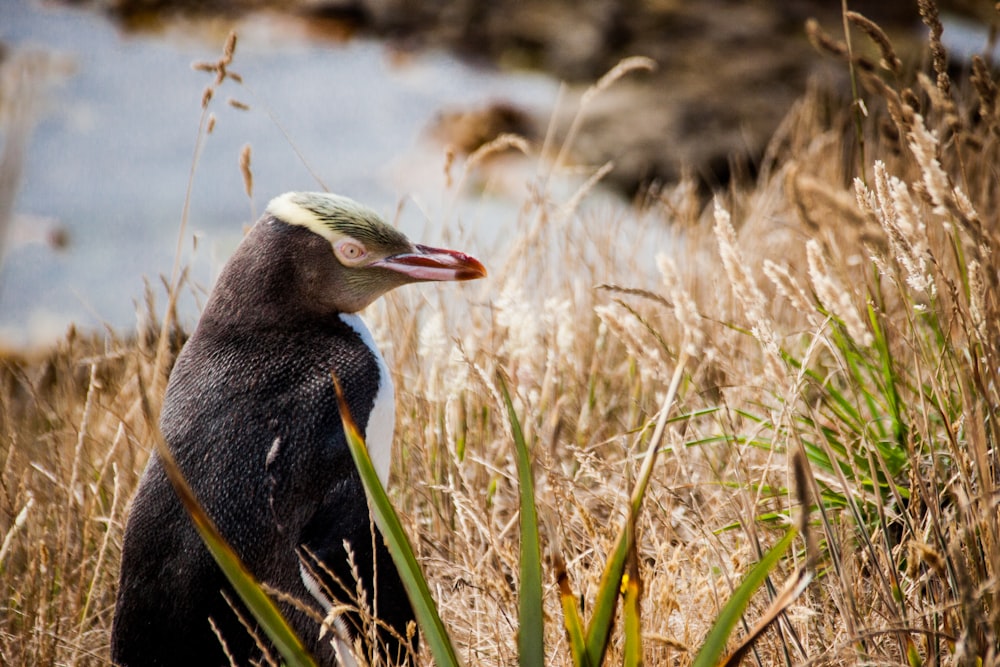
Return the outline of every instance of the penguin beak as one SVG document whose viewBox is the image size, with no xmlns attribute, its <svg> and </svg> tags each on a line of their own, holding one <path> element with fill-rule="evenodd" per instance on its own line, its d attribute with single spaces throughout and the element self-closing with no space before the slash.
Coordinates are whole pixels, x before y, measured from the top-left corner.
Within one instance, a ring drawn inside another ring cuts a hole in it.
<svg viewBox="0 0 1000 667">
<path fill-rule="evenodd" d="M 462 281 L 482 278 L 487 275 L 485 267 L 476 259 L 464 253 L 452 250 L 435 248 L 415 244 L 413 252 L 402 253 L 385 258 L 371 265 L 395 271 L 407 276 L 413 281 Z"/>
</svg>

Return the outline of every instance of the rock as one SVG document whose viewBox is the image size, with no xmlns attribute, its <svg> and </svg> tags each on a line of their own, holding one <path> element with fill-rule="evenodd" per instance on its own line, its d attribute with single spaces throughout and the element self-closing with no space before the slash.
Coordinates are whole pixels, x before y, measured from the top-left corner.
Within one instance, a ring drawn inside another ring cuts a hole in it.
<svg viewBox="0 0 1000 667">
<path fill-rule="evenodd" d="M 617 167 L 608 180 L 630 194 L 653 181 L 672 181 L 688 170 L 710 188 L 727 183 L 733 160 L 753 166 L 782 119 L 810 82 L 819 79 L 826 88 L 846 94 L 847 68 L 817 52 L 805 37 L 805 20 L 815 18 L 831 37 L 843 35 L 841 4 L 827 0 L 787 0 L 780 2 L 733 0 L 493 0 L 151 0 L 93 0 L 116 15 L 127 16 L 132 12 L 164 11 L 239 12 L 265 7 L 343 21 L 407 49 L 444 47 L 473 60 L 503 67 L 539 68 L 569 83 L 576 97 L 625 56 L 648 56 L 658 63 L 657 72 L 620 81 L 586 109 L 582 131 L 572 147 L 577 162 L 599 165 L 613 159 Z M 873 19 L 904 46 L 900 54 L 913 60 L 925 43 L 916 2 L 885 2 L 881 0 L 852 0 L 849 8 Z M 993 3 L 970 0 L 940 0 L 941 7 L 983 21 L 998 21 Z M 482 116 L 485 128 L 460 130 L 469 135 L 458 143 L 481 143 L 505 128 Z M 557 117 L 556 135 L 564 134 L 576 110 L 567 109 Z M 874 52 L 865 36 L 855 32 L 855 49 Z M 548 119 L 535 118 L 530 124 L 518 119 L 516 126 L 542 126 Z"/>
</svg>

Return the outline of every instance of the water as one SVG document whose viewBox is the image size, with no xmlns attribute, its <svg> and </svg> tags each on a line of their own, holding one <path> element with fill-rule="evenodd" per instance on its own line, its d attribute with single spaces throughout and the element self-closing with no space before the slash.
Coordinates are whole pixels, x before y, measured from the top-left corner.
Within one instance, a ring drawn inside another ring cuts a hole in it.
<svg viewBox="0 0 1000 667">
<path fill-rule="evenodd" d="M 427 229 L 445 207 L 441 193 L 443 149 L 426 140 L 424 131 L 440 110 L 504 100 L 540 111 L 552 107 L 558 85 L 543 75 L 488 72 L 468 66 L 441 52 L 399 56 L 379 42 L 359 38 L 340 43 L 316 34 L 300 21 L 273 15 L 256 16 L 237 22 L 174 23 L 154 33 L 126 34 L 96 12 L 37 6 L 29 0 L 4 0 L 0 7 L 0 40 L 21 51 L 32 49 L 53 54 L 59 68 L 73 71 L 52 76 L 30 142 L 0 275 L 0 346 L 43 345 L 62 334 L 71 321 L 83 329 L 132 327 L 145 278 L 159 285 L 159 276 L 171 273 L 201 110 L 202 93 L 212 76 L 191 70 L 191 62 L 217 60 L 230 26 L 241 35 L 232 69 L 244 76 L 245 87 L 227 81 L 212 104 L 218 119 L 198 162 L 183 256 L 197 284 L 207 287 L 243 233 L 271 197 L 288 190 L 321 189 L 310 169 L 333 191 L 355 197 L 393 220 L 402 202 L 401 228 L 426 242 Z M 473 222 L 510 214 L 517 202 L 503 204 L 477 198 L 462 216 Z M 251 143 L 255 191 L 252 203 L 247 199 L 238 165 L 240 149 Z M 182 314 L 190 322 L 197 316 L 196 300 L 185 299 Z M 69 240 L 62 250 L 46 240 L 56 231 Z M 242 112 L 226 104 L 229 96 L 251 106 Z M 281 127 L 303 155 L 309 167 L 296 155 Z"/>
</svg>

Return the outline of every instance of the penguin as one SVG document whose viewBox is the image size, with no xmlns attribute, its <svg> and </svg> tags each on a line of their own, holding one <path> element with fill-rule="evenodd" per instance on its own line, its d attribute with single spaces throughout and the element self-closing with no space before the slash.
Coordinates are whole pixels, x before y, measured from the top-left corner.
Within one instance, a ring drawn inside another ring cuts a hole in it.
<svg viewBox="0 0 1000 667">
<path fill-rule="evenodd" d="M 392 377 L 359 312 L 389 290 L 410 282 L 461 281 L 485 277 L 481 262 L 464 253 L 415 244 L 369 209 L 348 198 L 328 193 L 290 192 L 273 199 L 222 270 L 194 330 L 171 371 L 159 422 L 164 439 L 203 507 L 256 579 L 323 614 L 339 605 L 356 606 L 357 586 L 364 590 L 364 603 L 378 616 L 377 646 L 366 646 L 388 664 L 407 664 L 416 640 L 413 611 L 386 546 L 371 522 L 364 490 L 346 443 L 331 374 L 339 380 L 352 416 L 364 436 L 382 483 L 387 482 L 395 415 Z M 254 623 L 203 544 L 166 476 L 161 458 L 154 451 L 137 488 L 124 530 L 119 583 L 111 637 L 111 659 L 121 667 L 250 665 L 277 654 Z M 320 638 L 320 624 L 297 605 L 278 600 L 279 608 L 321 665 L 338 664 L 330 633 Z M 367 642 L 357 613 L 345 613 L 338 620 L 341 631 Z"/>
</svg>

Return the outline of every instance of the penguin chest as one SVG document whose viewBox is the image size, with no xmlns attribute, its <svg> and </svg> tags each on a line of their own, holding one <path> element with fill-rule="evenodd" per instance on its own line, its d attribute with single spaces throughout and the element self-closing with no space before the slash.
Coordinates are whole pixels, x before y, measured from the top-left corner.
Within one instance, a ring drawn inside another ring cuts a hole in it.
<svg viewBox="0 0 1000 667">
<path fill-rule="evenodd" d="M 379 375 L 378 388 L 364 434 L 370 458 L 383 486 L 387 485 L 388 481 L 395 420 L 395 411 L 394 388 L 388 367 L 369 330 L 362 319 L 357 314 L 347 314 L 342 313 L 339 318 L 359 335 L 364 343 L 371 351 L 376 361 Z"/>
</svg>

